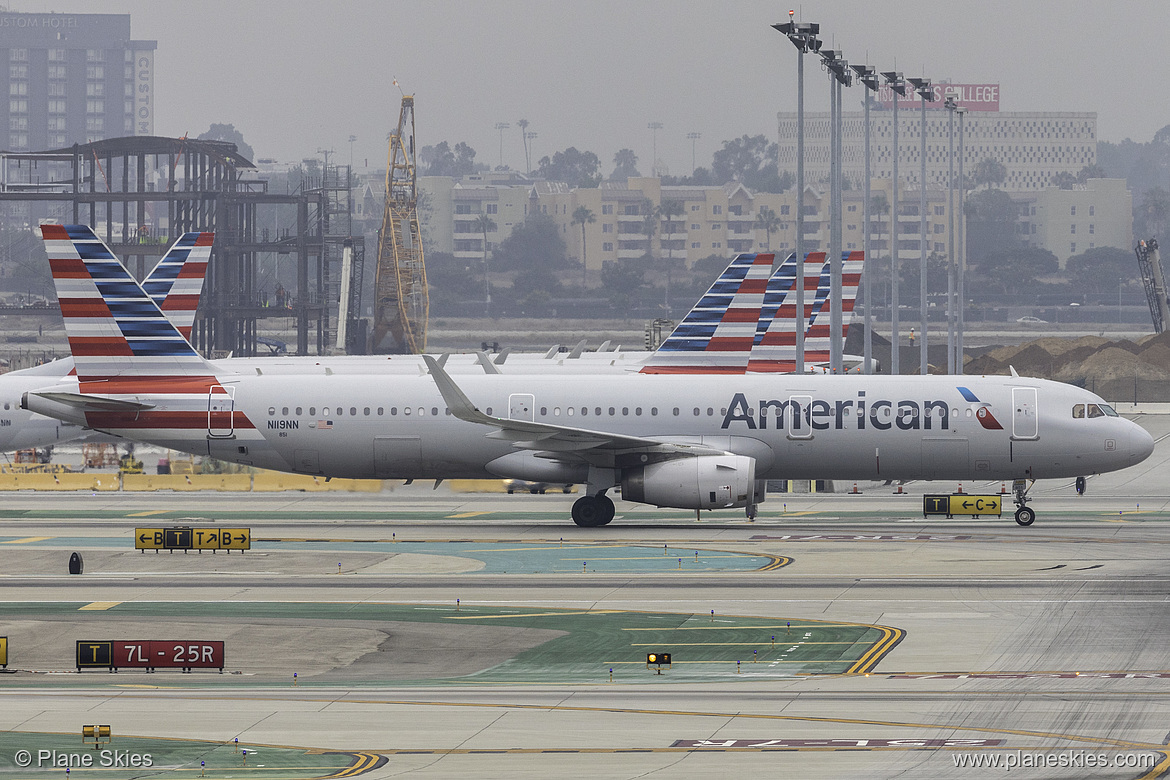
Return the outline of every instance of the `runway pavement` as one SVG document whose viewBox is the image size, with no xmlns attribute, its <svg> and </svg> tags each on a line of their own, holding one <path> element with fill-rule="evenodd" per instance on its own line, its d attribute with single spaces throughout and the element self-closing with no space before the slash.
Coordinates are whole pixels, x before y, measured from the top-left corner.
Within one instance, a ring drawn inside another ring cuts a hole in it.
<svg viewBox="0 0 1170 780">
<path fill-rule="evenodd" d="M 1170 766 L 1170 569 L 1170 497 L 1164 441 L 1151 459 L 1133 470 L 1092 479 L 1083 498 L 1066 482 L 1036 486 L 1037 523 L 1026 529 L 1005 518 L 922 518 L 921 495 L 951 486 L 864 484 L 861 495 L 772 495 L 755 523 L 736 512 L 694 515 L 619 503 L 619 518 L 603 529 L 578 529 L 566 517 L 573 497 L 456 494 L 418 484 L 377 495 L 15 495 L 0 510 L 0 635 L 9 635 L 9 673 L 0 679 L 0 777 L 44 777 L 12 765 L 23 740 L 75 750 L 81 724 L 110 723 L 119 739 L 195 740 L 147 775 L 193 776 L 200 755 L 216 755 L 215 777 L 238 776 L 237 755 L 220 747 L 236 739 L 275 763 L 248 766 L 249 776 L 484 777 L 703 777 L 743 773 L 792 777 L 956 778 L 1009 773 L 1006 768 L 957 766 L 957 762 L 1000 761 L 1014 777 L 1157 777 Z M 224 639 L 227 672 L 75 672 L 69 665 L 76 639 Z M 250 526 L 254 549 L 244 554 L 143 554 L 132 551 L 135 525 Z M 649 647 L 673 653 L 673 666 L 657 676 L 643 661 Z M 329 767 L 303 758 L 305 748 L 342 752 Z M 72 550 L 85 557 L 85 574 L 64 573 Z M 1170 418 L 1144 420 L 1158 439 L 1170 431 Z M 120 777 L 76 768 L 73 776 Z"/>
</svg>

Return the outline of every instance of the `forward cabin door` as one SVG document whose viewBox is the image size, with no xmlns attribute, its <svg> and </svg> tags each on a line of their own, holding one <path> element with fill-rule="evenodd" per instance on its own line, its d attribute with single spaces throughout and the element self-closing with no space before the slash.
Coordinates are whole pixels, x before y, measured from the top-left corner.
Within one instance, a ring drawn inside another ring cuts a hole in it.
<svg viewBox="0 0 1170 780">
<path fill-rule="evenodd" d="M 1037 388 L 1012 388 L 1013 409 L 1012 438 L 1018 440 L 1035 440 L 1039 438 L 1038 425 Z"/>
</svg>

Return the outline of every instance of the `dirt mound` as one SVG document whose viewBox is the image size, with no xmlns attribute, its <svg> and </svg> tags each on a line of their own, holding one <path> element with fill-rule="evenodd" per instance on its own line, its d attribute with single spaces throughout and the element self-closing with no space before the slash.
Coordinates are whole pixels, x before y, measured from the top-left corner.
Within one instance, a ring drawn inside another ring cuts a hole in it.
<svg viewBox="0 0 1170 780">
<path fill-rule="evenodd" d="M 1137 354 L 1139 359 L 1148 364 L 1156 366 L 1162 369 L 1170 371 L 1170 345 L 1155 341 Z"/>
<path fill-rule="evenodd" d="M 996 375 L 1008 373 L 1006 365 L 994 359 L 988 353 L 969 360 L 964 363 L 964 373 L 971 375 Z"/>
<path fill-rule="evenodd" d="M 1086 348 L 1097 349 L 1110 342 L 1107 338 L 1096 336 L 1086 336 L 1075 339 L 1071 339 L 1059 337 L 1044 337 L 1028 343 L 1038 345 L 1053 356 L 1061 356 L 1068 351 Z"/>
<path fill-rule="evenodd" d="M 1070 364 L 1059 370 L 1054 378 L 1064 381 L 1083 381 L 1087 380 L 1099 383 L 1117 379 L 1128 378 L 1163 380 L 1170 379 L 1170 370 L 1146 362 L 1129 350 L 1113 346 L 1109 346 L 1087 357 L 1078 365 Z"/>
<path fill-rule="evenodd" d="M 1050 376 L 1054 367 L 1054 359 L 1052 354 L 1035 342 L 1030 342 L 1017 351 L 1006 363 L 1015 369 L 1021 376 L 1038 377 L 1044 378 Z"/>
</svg>

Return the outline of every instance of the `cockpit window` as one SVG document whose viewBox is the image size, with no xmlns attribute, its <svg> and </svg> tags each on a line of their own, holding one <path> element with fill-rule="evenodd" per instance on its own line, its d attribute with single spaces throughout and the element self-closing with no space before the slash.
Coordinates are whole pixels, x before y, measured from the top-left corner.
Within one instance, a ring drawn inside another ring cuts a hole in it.
<svg viewBox="0 0 1170 780">
<path fill-rule="evenodd" d="M 1098 404 L 1089 404 L 1087 408 L 1087 416 L 1090 418 L 1098 418 L 1106 415 Z"/>
<path fill-rule="evenodd" d="M 1073 406 L 1072 413 L 1072 417 L 1075 419 L 1081 419 L 1085 417 L 1085 404 L 1077 404 Z"/>
<path fill-rule="evenodd" d="M 1110 406 L 1105 404 L 1100 404 L 1099 406 L 1106 416 L 1113 417 L 1119 417 L 1118 413 Z"/>
</svg>

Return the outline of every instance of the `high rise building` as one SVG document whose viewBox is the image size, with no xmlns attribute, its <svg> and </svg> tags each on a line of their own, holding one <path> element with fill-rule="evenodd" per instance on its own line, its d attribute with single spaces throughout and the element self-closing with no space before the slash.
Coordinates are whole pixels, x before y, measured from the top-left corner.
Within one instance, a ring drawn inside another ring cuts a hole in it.
<svg viewBox="0 0 1170 780">
<path fill-rule="evenodd" d="M 1059 174 L 1077 175 L 1083 168 L 1096 164 L 1097 133 L 1095 112 L 999 112 L 999 85 L 933 84 L 935 99 L 926 108 L 926 164 L 927 186 L 946 186 L 949 162 L 949 114 L 943 107 L 945 92 L 953 90 L 968 110 L 965 122 L 964 166 L 967 174 L 973 176 L 980 161 L 992 158 L 1004 166 L 1004 180 L 993 185 L 1007 192 L 1036 192 L 1058 183 L 1054 178 Z M 919 99 L 912 93 L 899 100 L 899 135 L 901 176 L 906 186 L 919 187 L 922 121 Z M 827 112 L 805 112 L 805 174 L 807 183 L 828 183 L 830 161 L 830 118 Z M 871 114 L 872 173 L 875 178 L 892 177 L 893 133 L 892 91 L 884 86 Z M 843 112 L 843 177 L 854 186 L 864 185 L 864 111 Z M 796 112 L 778 113 L 779 171 L 796 171 Z"/>
<path fill-rule="evenodd" d="M 0 104 L 0 150 L 27 151 L 55 149 L 106 138 L 154 134 L 154 57 L 157 41 L 131 40 L 130 15 L 47 13 L 0 13 L 0 64 L 8 66 L 0 71 L 8 101 Z"/>
</svg>

